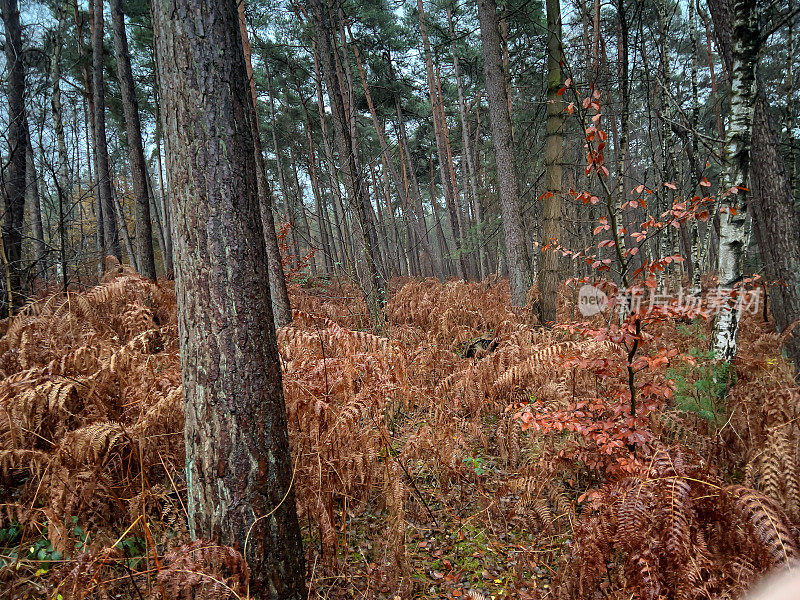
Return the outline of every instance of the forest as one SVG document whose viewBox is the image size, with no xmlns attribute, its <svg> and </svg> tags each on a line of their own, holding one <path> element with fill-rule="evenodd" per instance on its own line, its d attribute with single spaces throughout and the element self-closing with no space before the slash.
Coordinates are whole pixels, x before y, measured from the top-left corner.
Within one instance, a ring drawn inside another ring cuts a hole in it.
<svg viewBox="0 0 800 600">
<path fill-rule="evenodd" d="M 253 599 L 677 600 L 800 597 L 800 95 L 797 0 L 0 0 L 0 194 L 0 599 L 90 600 Z"/>
</svg>

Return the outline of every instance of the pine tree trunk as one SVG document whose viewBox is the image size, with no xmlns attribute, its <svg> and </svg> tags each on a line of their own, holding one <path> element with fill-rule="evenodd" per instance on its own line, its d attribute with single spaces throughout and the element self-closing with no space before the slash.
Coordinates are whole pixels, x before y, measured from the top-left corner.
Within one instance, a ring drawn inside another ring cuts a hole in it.
<svg viewBox="0 0 800 600">
<path fill-rule="evenodd" d="M 492 132 L 497 168 L 497 183 L 500 195 L 500 202 L 505 240 L 506 256 L 511 288 L 511 306 L 520 307 L 526 304 L 528 291 L 532 283 L 529 258 L 525 240 L 520 209 L 519 189 L 514 152 L 506 86 L 501 57 L 501 48 L 496 5 L 494 0 L 478 0 L 478 11 L 483 47 L 486 82 Z"/>
<path fill-rule="evenodd" d="M 177 245 L 176 282 L 183 375 L 189 523 L 192 536 L 239 547 L 251 569 L 250 595 L 262 599 L 305 599 L 303 552 L 292 487 L 292 469 L 280 370 L 268 283 L 268 267 L 257 182 L 253 134 L 255 114 L 249 90 L 235 1 L 155 0 L 153 10 L 162 95 L 168 181 L 174 210 L 174 234 Z M 224 269 L 218 262 L 224 256 Z"/>
<path fill-rule="evenodd" d="M 164 239 L 164 252 L 162 256 L 164 264 L 165 278 L 170 279 L 174 278 L 173 247 L 170 210 L 165 191 L 162 158 L 162 141 L 161 118 L 159 104 L 159 95 L 157 55 L 154 55 L 156 69 L 154 73 L 154 89 L 156 127 L 155 138 L 158 175 L 159 193 L 156 200 L 154 193 L 154 200 L 159 204 L 162 221 L 162 232 Z M 151 180 L 151 192 L 153 187 Z"/>
<path fill-rule="evenodd" d="M 22 36 L 18 5 L 16 0 L 0 0 L 0 6 L 5 32 L 5 40 L 6 68 L 8 80 L 8 131 L 9 155 L 6 161 L 8 165 L 4 179 L 4 195 L 3 242 L 7 309 L 10 316 L 14 308 L 23 303 L 22 278 L 22 245 L 24 221 L 27 159 L 29 140 L 25 107 L 25 74 L 23 57 Z"/>
<path fill-rule="evenodd" d="M 403 206 L 409 206 L 409 200 L 405 192 L 405 187 L 402 183 L 395 164 L 390 153 L 383 125 L 378 118 L 366 78 L 357 46 L 353 45 L 357 66 L 373 124 L 377 134 L 380 147 L 382 160 L 384 166 L 391 178 Z M 417 218 L 411 221 L 416 228 L 416 232 L 422 243 L 422 250 L 428 260 L 434 265 L 432 250 L 427 240 L 420 230 L 423 226 Z"/>
<path fill-rule="evenodd" d="M 362 239 L 364 250 L 364 259 L 367 275 L 365 285 L 365 293 L 371 321 L 376 330 L 382 327 L 386 287 L 384 278 L 380 271 L 378 261 L 378 241 L 369 213 L 372 209 L 367 193 L 362 171 L 355 154 L 351 132 L 352 122 L 346 112 L 342 90 L 344 86 L 337 66 L 332 43 L 333 30 L 330 21 L 327 0 L 311 0 L 316 42 L 321 64 L 321 70 L 325 79 L 334 122 L 334 137 L 340 159 L 344 164 L 342 169 L 350 203 L 362 229 Z"/>
<path fill-rule="evenodd" d="M 545 184 L 546 192 L 543 201 L 543 257 L 543 265 L 539 282 L 541 297 L 539 318 L 540 324 L 544 325 L 557 322 L 557 297 L 559 260 L 560 252 L 555 251 L 561 240 L 561 203 L 563 147 L 563 104 L 558 92 L 562 85 L 561 65 L 563 58 L 561 35 L 561 14 L 559 0 L 546 0 L 546 7 L 548 28 L 547 41 L 548 54 L 547 59 L 548 72 L 547 117 L 545 151 Z"/>
<path fill-rule="evenodd" d="M 425 21 L 425 16 L 423 0 L 417 0 L 417 4 L 421 36 L 423 41 L 423 50 L 426 67 L 427 80 L 433 116 L 433 122 L 440 176 L 446 205 L 453 235 L 454 251 L 452 258 L 456 267 L 457 274 L 460 279 L 465 279 L 465 271 L 463 255 L 460 250 L 460 233 L 455 205 L 455 186 L 452 174 L 452 161 L 448 159 L 448 155 L 445 130 L 447 126 L 441 104 L 441 97 L 438 80 L 434 71 L 433 59 Z"/>
<path fill-rule="evenodd" d="M 485 256 L 485 245 L 481 238 L 482 218 L 470 137 L 469 124 L 467 117 L 466 102 L 464 95 L 463 83 L 460 71 L 460 63 L 455 41 L 455 28 L 452 15 L 452 11 L 449 7 L 447 11 L 448 19 L 451 51 L 459 101 L 459 110 L 462 128 L 463 157 L 466 164 L 469 189 L 472 201 L 476 230 L 475 241 L 478 251 L 478 270 L 480 279 L 483 280 L 487 274 L 484 268 Z"/>
<path fill-rule="evenodd" d="M 90 0 L 93 7 L 92 58 L 95 135 L 95 167 L 99 204 L 102 208 L 104 240 L 105 251 L 121 262 L 122 258 L 119 233 L 113 196 L 112 196 L 105 116 L 105 90 L 103 66 L 103 57 L 104 17 L 102 0 Z"/>
<path fill-rule="evenodd" d="M 120 0 L 109 0 L 114 38 L 116 62 L 126 126 L 128 155 L 135 203 L 136 249 L 136 262 L 139 272 L 145 277 L 156 280 L 155 260 L 152 239 L 152 223 L 150 213 L 150 204 L 147 188 L 147 178 L 138 106 L 131 68 L 125 23 Z"/>
</svg>

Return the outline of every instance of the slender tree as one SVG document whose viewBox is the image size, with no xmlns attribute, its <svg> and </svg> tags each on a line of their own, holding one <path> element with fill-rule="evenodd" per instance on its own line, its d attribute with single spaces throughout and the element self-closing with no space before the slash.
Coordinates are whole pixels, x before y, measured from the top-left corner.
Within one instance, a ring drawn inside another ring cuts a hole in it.
<svg viewBox="0 0 800 600">
<path fill-rule="evenodd" d="M 501 41 L 495 0 L 478 0 L 478 11 L 483 49 L 487 94 L 489 104 L 492 136 L 497 167 L 497 183 L 499 190 L 507 261 L 511 290 L 511 302 L 513 306 L 525 306 L 527 299 L 527 294 L 532 282 L 528 251 L 526 245 L 520 210 L 519 186 L 513 144 L 510 114 L 508 110 L 508 98 L 501 54 Z"/>
<path fill-rule="evenodd" d="M 292 319 L 291 309 L 274 221 L 272 189 L 267 179 L 265 170 L 257 109 L 257 95 L 252 67 L 251 49 L 246 22 L 244 0 L 239 0 L 238 14 L 251 100 L 256 117 L 253 121 L 254 128 L 253 137 L 261 213 L 268 264 L 269 284 L 275 327 L 281 327 L 290 323 Z"/>
<path fill-rule="evenodd" d="M 334 126 L 334 137 L 339 157 L 343 164 L 343 173 L 349 201 L 361 227 L 365 263 L 367 274 L 365 283 L 367 303 L 373 325 L 376 329 L 381 327 L 383 305 L 385 301 L 385 281 L 379 267 L 378 259 L 379 245 L 373 222 L 370 218 L 372 208 L 368 195 L 366 185 L 353 141 L 352 133 L 354 125 L 345 106 L 342 90 L 349 89 L 343 78 L 342 69 L 336 66 L 337 59 L 334 50 L 333 32 L 327 0 L 311 0 L 315 40 L 320 59 L 320 69 L 325 79 L 329 101 L 332 111 Z"/>
<path fill-rule="evenodd" d="M 167 176 L 172 200 L 180 342 L 183 371 L 188 509 L 191 535 L 239 547 L 251 569 L 250 595 L 263 599 L 306 599 L 302 546 L 292 486 L 292 471 L 281 377 L 268 283 L 267 261 L 257 183 L 253 135 L 255 114 L 249 87 L 235 0 L 154 0 L 153 13 L 166 148 Z"/>
<path fill-rule="evenodd" d="M 94 103 L 94 127 L 95 143 L 94 148 L 97 191 L 99 200 L 98 204 L 102 211 L 103 242 L 105 251 L 121 262 L 122 257 L 119 232 L 115 204 L 111 187 L 111 179 L 106 129 L 105 108 L 104 58 L 103 42 L 104 38 L 104 13 L 102 0 L 91 0 L 93 16 L 92 47 L 92 92 Z"/>
<path fill-rule="evenodd" d="M 561 239 L 561 206 L 563 143 L 563 105 L 559 91 L 562 85 L 561 65 L 563 60 L 561 33 L 562 28 L 561 19 L 560 0 L 546 0 L 547 32 L 547 59 L 548 73 L 546 143 L 545 150 L 545 186 L 546 190 L 543 200 L 543 264 L 539 281 L 541 296 L 539 319 L 542 325 L 557 322 L 557 297 L 559 254 L 555 250 Z"/>
<path fill-rule="evenodd" d="M 110 7 L 115 48 L 115 54 L 126 126 L 128 157 L 131 170 L 131 179 L 135 201 L 136 247 L 136 262 L 139 272 L 150 279 L 156 280 L 156 269 L 152 238 L 152 224 L 150 212 L 150 199 L 148 194 L 146 165 L 143 149 L 138 103 L 132 75 L 124 15 L 121 6 L 121 0 L 110 0 Z"/>
<path fill-rule="evenodd" d="M 733 7 L 732 60 L 729 76 L 731 89 L 729 122 L 724 152 L 724 180 L 720 222 L 720 235 L 717 267 L 720 288 L 731 289 L 740 283 L 744 274 L 744 259 L 749 239 L 746 217 L 748 207 L 751 142 L 756 96 L 756 70 L 760 43 L 755 0 L 735 0 Z M 737 337 L 740 315 L 736 307 L 725 304 L 715 317 L 712 341 L 712 349 L 717 357 L 724 360 L 732 360 L 737 350 Z"/>
</svg>

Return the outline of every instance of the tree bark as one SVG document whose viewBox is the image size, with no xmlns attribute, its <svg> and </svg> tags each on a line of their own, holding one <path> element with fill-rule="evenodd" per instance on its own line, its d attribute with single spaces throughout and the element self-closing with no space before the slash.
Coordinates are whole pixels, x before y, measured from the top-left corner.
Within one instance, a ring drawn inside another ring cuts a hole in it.
<svg viewBox="0 0 800 600">
<path fill-rule="evenodd" d="M 744 274 L 744 259 L 749 237 L 746 225 L 749 191 L 750 154 L 756 95 L 756 71 L 759 48 L 759 37 L 755 0 L 735 0 L 733 8 L 733 22 L 730 75 L 730 109 L 729 124 L 723 157 L 724 161 L 724 180 L 721 203 L 719 252 L 717 268 L 720 288 L 731 289 L 740 283 Z M 735 357 L 737 350 L 737 338 L 740 316 L 738 308 L 727 304 L 721 307 L 715 318 L 712 339 L 712 349 L 716 357 L 728 361 Z"/>
<path fill-rule="evenodd" d="M 272 189 L 267 178 L 263 155 L 263 151 L 257 107 L 257 95 L 252 67 L 251 48 L 246 23 L 244 1 L 240 0 L 238 4 L 238 15 L 251 100 L 254 112 L 253 127 L 253 137 L 260 208 L 268 266 L 268 278 L 274 322 L 276 328 L 288 325 L 292 320 L 291 308 L 275 226 L 273 210 L 274 203 Z"/>
<path fill-rule="evenodd" d="M 29 140 L 25 107 L 25 77 L 20 17 L 17 0 L 1 0 L 0 4 L 6 39 L 5 43 L 6 65 L 8 76 L 8 110 L 9 128 L 8 132 L 9 148 L 8 166 L 4 184 L 4 204 L 5 214 L 2 227 L 5 265 L 7 305 L 9 317 L 15 307 L 21 305 L 23 300 L 22 281 L 22 244 L 24 220 L 27 160 Z"/>
<path fill-rule="evenodd" d="M 136 262 L 138 270 L 142 275 L 152 280 L 156 280 L 156 269 L 152 238 L 152 225 L 147 187 L 147 178 L 138 106 L 131 67 L 124 17 L 120 0 L 109 0 L 114 38 L 116 62 L 126 126 L 128 157 L 131 170 L 131 178 L 135 202 Z"/>
<path fill-rule="evenodd" d="M 545 151 L 545 195 L 543 199 L 543 258 L 539 287 L 541 296 L 539 319 L 541 325 L 551 324 L 557 322 L 557 299 L 559 254 L 557 250 L 561 236 L 561 207 L 563 144 L 563 103 L 557 91 L 562 87 L 561 65 L 563 58 L 561 35 L 562 30 L 560 0 L 546 0 L 548 65 L 547 114 Z"/>
<path fill-rule="evenodd" d="M 253 120 L 255 116 L 249 91 L 235 1 L 155 0 L 153 10 L 162 95 L 168 181 L 172 196 L 180 341 L 183 372 L 189 522 L 192 535 L 235 546 L 241 550 L 251 569 L 250 595 L 265 599 L 305 599 L 303 552 L 292 487 L 292 471 L 281 378 L 268 282 L 267 261 L 256 174 Z"/>
<path fill-rule="evenodd" d="M 464 95 L 463 83 L 460 71 L 460 63 L 455 41 L 456 37 L 452 11 L 449 7 L 447 11 L 448 19 L 451 51 L 459 101 L 459 108 L 462 130 L 463 157 L 466 164 L 468 182 L 473 208 L 476 229 L 475 238 L 478 254 L 478 271 L 481 281 L 487 276 L 484 266 L 485 260 L 485 245 L 481 238 L 482 218 L 470 137 L 469 124 L 467 117 L 466 101 Z"/>
<path fill-rule="evenodd" d="M 90 0 L 93 7 L 93 16 L 94 28 L 92 34 L 92 51 L 94 112 L 95 134 L 95 167 L 99 204 L 102 208 L 104 240 L 105 251 L 121 262 L 122 257 L 117 219 L 111 187 L 109 160 L 106 132 L 105 109 L 105 92 L 103 66 L 103 51 L 104 23 L 103 4 L 101 0 Z"/>
<path fill-rule="evenodd" d="M 377 263 L 378 244 L 377 237 L 369 217 L 371 207 L 361 169 L 354 152 L 351 133 L 351 123 L 346 112 L 342 90 L 344 86 L 335 64 L 335 58 L 332 43 L 333 30 L 331 26 L 327 0 L 311 0 L 315 34 L 322 72 L 326 82 L 329 101 L 332 108 L 335 141 L 339 157 L 343 164 L 343 172 L 349 200 L 361 226 L 364 250 L 365 265 L 367 270 L 366 297 L 371 320 L 376 330 L 381 328 L 383 319 L 382 313 L 385 300 L 385 281 Z"/>
<path fill-rule="evenodd" d="M 447 126 L 444 116 L 438 82 L 434 69 L 430 43 L 427 33 L 423 0 L 417 0 L 418 15 L 422 40 L 429 94 L 433 116 L 433 122 L 440 176 L 446 205 L 453 235 L 454 253 L 453 260 L 456 266 L 457 274 L 460 279 L 466 279 L 466 272 L 463 255 L 461 251 L 461 233 L 459 227 L 455 204 L 455 183 L 453 179 L 452 161 L 448 159 L 448 154 L 445 130 Z"/>
<path fill-rule="evenodd" d="M 495 0 L 478 0 L 478 9 L 484 58 L 484 66 L 493 140 L 497 167 L 497 183 L 499 191 L 505 242 L 506 254 L 511 290 L 511 306 L 520 307 L 526 304 L 528 291 L 532 283 L 529 258 L 525 240 L 520 210 L 519 186 L 517 177 L 506 86 L 501 57 L 501 45 Z"/>
<path fill-rule="evenodd" d="M 28 141 L 26 153 L 26 204 L 29 214 L 34 252 L 35 265 L 33 271 L 36 278 L 40 279 L 42 283 L 46 282 L 47 272 L 47 245 L 45 241 L 41 207 L 41 201 L 39 185 L 39 177 L 36 171 L 35 160 L 32 144 L 30 140 L 30 132 L 28 128 Z"/>
<path fill-rule="evenodd" d="M 793 208 L 792 194 L 788 179 L 785 163 L 779 149 L 776 132 L 771 125 L 765 96 L 757 84 L 752 129 L 750 171 L 749 207 L 753 217 L 753 229 L 762 257 L 766 279 L 780 283 L 771 286 L 769 294 L 776 328 L 781 332 L 800 317 L 800 234 Z M 734 36 L 733 17 L 735 13 L 731 0 L 709 0 L 708 4 L 711 14 L 718 43 L 729 73 L 733 71 L 734 61 Z M 787 350 L 795 365 L 795 369 L 800 369 L 800 337 L 797 328 L 787 341 Z"/>
</svg>

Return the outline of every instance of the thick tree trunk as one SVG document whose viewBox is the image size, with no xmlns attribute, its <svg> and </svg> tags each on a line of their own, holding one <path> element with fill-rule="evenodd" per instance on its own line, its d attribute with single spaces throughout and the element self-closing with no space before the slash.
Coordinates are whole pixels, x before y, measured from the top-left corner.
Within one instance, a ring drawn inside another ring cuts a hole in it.
<svg viewBox="0 0 800 600">
<path fill-rule="evenodd" d="M 555 250 L 561 242 L 561 203 L 563 147 L 563 104 L 558 92 L 562 85 L 561 65 L 563 58 L 561 35 L 561 13 L 559 0 L 546 0 L 547 23 L 548 75 L 546 136 L 545 149 L 545 196 L 543 200 L 543 264 L 539 281 L 541 296 L 539 319 L 542 325 L 557 322 L 557 300 L 559 253 Z"/>
<path fill-rule="evenodd" d="M 532 283 L 529 259 L 520 212 L 519 186 L 517 177 L 506 86 L 501 57 L 501 45 L 495 0 L 478 0 L 478 9 L 484 57 L 484 64 L 492 132 L 497 168 L 497 179 L 505 238 L 506 256 L 511 287 L 511 300 L 512 306 L 520 307 L 526 304 L 528 291 Z"/>
<path fill-rule="evenodd" d="M 317 47 L 333 116 L 335 139 L 340 160 L 343 164 L 343 171 L 348 197 L 362 229 L 365 265 L 367 270 L 367 280 L 365 284 L 366 299 L 374 329 L 381 329 L 383 318 L 382 313 L 385 300 L 385 283 L 376 259 L 378 252 L 378 242 L 369 214 L 371 207 L 361 169 L 354 152 L 351 133 L 352 124 L 346 113 L 342 90 L 344 86 L 336 66 L 332 40 L 333 32 L 330 21 L 327 0 L 311 0 Z"/>
<path fill-rule="evenodd" d="M 756 95 L 756 70 L 759 48 L 756 6 L 755 0 L 735 0 L 733 10 L 732 59 L 730 71 L 730 117 L 724 152 L 724 182 L 722 191 L 718 264 L 719 286 L 724 289 L 732 289 L 740 283 L 744 274 L 744 259 L 749 237 L 746 225 L 749 192 L 750 153 Z M 740 315 L 736 307 L 724 305 L 715 317 L 712 341 L 712 349 L 718 359 L 733 360 L 737 350 L 737 337 Z"/>
<path fill-rule="evenodd" d="M 246 24 L 244 0 L 238 2 L 238 15 L 251 101 L 255 116 L 253 120 L 253 136 L 260 209 L 268 265 L 269 286 L 274 322 L 276 328 L 288 325 L 292 320 L 291 308 L 273 215 L 273 194 L 266 173 L 257 107 L 257 95 L 252 67 L 251 48 Z"/>
<path fill-rule="evenodd" d="M 126 126 L 128 157 L 131 170 L 131 178 L 135 203 L 136 253 L 136 262 L 138 270 L 145 277 L 156 280 L 155 260 L 152 239 L 152 223 L 150 213 L 150 205 L 147 187 L 147 178 L 138 106 L 131 68 L 125 23 L 120 0 L 109 0 L 114 38 L 116 62 Z"/>
<path fill-rule="evenodd" d="M 22 283 L 22 244 L 24 220 L 27 162 L 27 155 L 29 140 L 25 107 L 25 77 L 20 18 L 17 0 L 1 0 L 0 4 L 6 39 L 5 43 L 6 67 L 8 82 L 8 113 L 9 127 L 8 132 L 9 150 L 8 165 L 3 188 L 5 214 L 2 225 L 4 258 L 6 272 L 5 277 L 7 308 L 10 315 L 14 307 L 21 305 L 23 300 Z"/>
<path fill-rule="evenodd" d="M 122 258 L 118 226 L 111 186 L 105 115 L 105 91 L 103 67 L 103 43 L 104 23 L 103 4 L 101 0 L 92 0 L 94 28 L 92 34 L 92 51 L 94 113 L 95 133 L 95 168 L 99 201 L 102 211 L 105 251 L 121 262 Z"/>
<path fill-rule="evenodd" d="M 792 195 L 785 164 L 778 145 L 777 136 L 769 120 L 768 110 L 764 94 L 756 88 L 756 94 L 752 128 L 749 192 L 747 198 L 753 218 L 753 228 L 762 257 L 766 279 L 780 283 L 770 287 L 770 297 L 775 325 L 778 330 L 783 330 L 800 317 L 800 234 L 793 209 Z M 734 71 L 734 24 L 735 6 L 739 6 L 742 0 L 734 3 L 730 0 L 709 0 L 708 4 L 720 50 L 730 73 Z M 796 328 L 794 333 L 788 340 L 787 349 L 795 364 L 795 369 L 800 369 L 800 336 Z"/>
<path fill-rule="evenodd" d="M 189 521 L 192 535 L 236 546 L 243 552 L 251 570 L 250 594 L 261 599 L 298 599 L 306 598 L 302 546 L 291 482 L 292 472 L 281 378 L 268 283 L 267 260 L 258 191 L 253 138 L 255 116 L 249 90 L 235 1 L 155 0 L 153 11 L 162 95 L 168 178 L 174 212 L 174 234 L 177 245 L 176 281 L 184 393 Z"/>
</svg>

